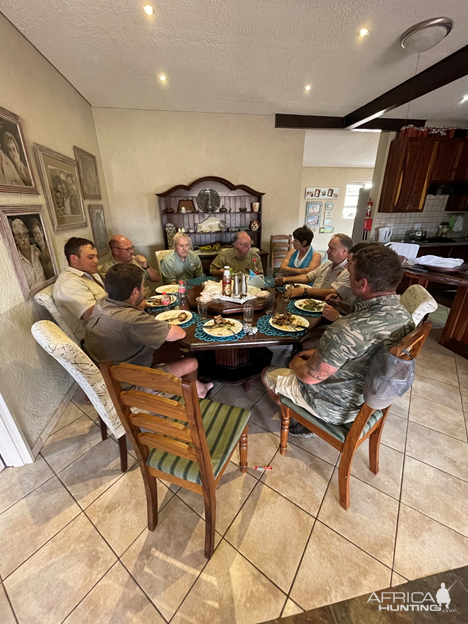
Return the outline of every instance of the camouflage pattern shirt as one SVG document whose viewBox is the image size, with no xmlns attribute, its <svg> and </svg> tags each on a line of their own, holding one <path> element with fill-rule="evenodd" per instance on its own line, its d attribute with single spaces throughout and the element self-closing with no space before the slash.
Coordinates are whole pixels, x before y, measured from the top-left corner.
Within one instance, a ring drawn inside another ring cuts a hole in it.
<svg viewBox="0 0 468 624">
<path fill-rule="evenodd" d="M 363 301 L 359 301 L 354 305 L 350 314 L 335 321 L 324 333 L 319 343 L 318 352 L 321 361 L 339 369 L 324 381 L 314 385 L 310 385 L 298 379 L 303 398 L 311 407 L 316 414 L 325 421 L 334 424 L 342 424 L 351 422 L 355 419 L 364 400 L 363 394 L 364 380 L 373 356 L 383 345 L 392 345 L 399 342 L 414 329 L 414 324 L 411 316 L 401 304 L 397 295 L 385 295 Z"/>
</svg>

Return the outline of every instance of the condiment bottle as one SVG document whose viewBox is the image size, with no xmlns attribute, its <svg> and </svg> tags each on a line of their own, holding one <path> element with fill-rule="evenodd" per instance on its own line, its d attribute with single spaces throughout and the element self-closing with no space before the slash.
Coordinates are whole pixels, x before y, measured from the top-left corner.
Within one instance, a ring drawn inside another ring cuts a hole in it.
<svg viewBox="0 0 468 624">
<path fill-rule="evenodd" d="M 225 266 L 224 269 L 222 280 L 222 294 L 226 296 L 231 296 L 231 275 L 230 271 L 229 266 Z"/>
<path fill-rule="evenodd" d="M 178 286 L 178 293 L 179 305 L 183 305 L 185 303 L 186 293 L 186 286 L 184 280 L 180 280 Z"/>
<path fill-rule="evenodd" d="M 256 262 L 256 258 L 254 258 L 256 257 L 252 258 L 253 262 L 253 271 L 257 276 L 259 273 L 259 272 L 257 268 Z"/>
<path fill-rule="evenodd" d="M 171 296 L 165 292 L 162 293 L 161 303 L 163 306 L 167 306 L 171 304 Z"/>
</svg>

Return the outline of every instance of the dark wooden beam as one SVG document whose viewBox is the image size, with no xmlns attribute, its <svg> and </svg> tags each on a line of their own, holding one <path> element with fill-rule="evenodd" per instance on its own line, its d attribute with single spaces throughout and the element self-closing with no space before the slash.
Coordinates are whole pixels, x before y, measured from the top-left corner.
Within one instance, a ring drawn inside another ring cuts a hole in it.
<svg viewBox="0 0 468 624">
<path fill-rule="evenodd" d="M 345 117 L 319 116 L 300 115 L 284 114 L 275 114 L 275 128 L 303 129 L 346 129 L 344 121 Z M 406 125 L 425 126 L 425 120 L 417 119 L 404 119 L 378 118 L 359 126 L 359 129 L 391 131 L 399 131 L 402 126 Z"/>
<path fill-rule="evenodd" d="M 360 108 L 345 116 L 345 128 L 357 127 L 369 120 L 377 118 L 385 113 L 427 94 L 467 75 L 468 75 L 468 44 L 454 53 L 392 89 Z"/>
</svg>

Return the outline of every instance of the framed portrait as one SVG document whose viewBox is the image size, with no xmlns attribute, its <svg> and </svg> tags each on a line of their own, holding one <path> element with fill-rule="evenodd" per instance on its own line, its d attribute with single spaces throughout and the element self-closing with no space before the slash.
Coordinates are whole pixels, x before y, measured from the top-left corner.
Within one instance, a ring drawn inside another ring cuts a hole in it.
<svg viewBox="0 0 468 624">
<path fill-rule="evenodd" d="M 327 227 L 320 227 L 319 229 L 319 233 L 333 233 L 334 231 L 334 227 L 330 226 L 325 226 Z"/>
<path fill-rule="evenodd" d="M 325 205 L 325 210 L 328 211 L 332 211 L 334 206 L 334 202 L 326 202 Z"/>
<path fill-rule="evenodd" d="M 17 207 L 0 207 L 0 228 L 17 275 L 21 288 L 26 299 L 31 297 L 46 286 L 54 282 L 59 273 L 54 252 L 44 219 L 42 206 L 19 206 Z"/>
<path fill-rule="evenodd" d="M 323 225 L 326 226 L 331 226 L 332 224 L 332 219 L 330 218 L 324 218 L 323 221 Z"/>
<path fill-rule="evenodd" d="M 305 221 L 305 225 L 310 228 L 317 227 L 320 225 L 320 219 L 322 204 L 322 202 L 307 202 L 306 204 Z"/>
<path fill-rule="evenodd" d="M 9 193 L 34 194 L 38 194 L 30 159 L 29 158 L 21 127 L 20 118 L 16 115 L 0 107 L 0 192 Z"/>
<path fill-rule="evenodd" d="M 305 187 L 305 199 L 324 198 L 331 198 L 335 199 L 339 197 L 339 187 Z"/>
<path fill-rule="evenodd" d="M 93 235 L 93 239 L 97 249 L 99 258 L 109 252 L 107 230 L 106 226 L 104 210 L 103 205 L 89 205 L 88 208 L 91 227 Z"/>
<path fill-rule="evenodd" d="M 82 228 L 87 226 L 87 222 L 79 186 L 77 168 L 75 161 L 46 147 L 35 144 L 36 156 L 43 185 L 47 204 L 55 233 L 75 228 Z"/>
<path fill-rule="evenodd" d="M 73 148 L 78 168 L 79 176 L 82 192 L 84 199 L 101 199 L 101 193 L 97 167 L 96 157 L 92 154 L 87 152 L 75 145 Z"/>
</svg>

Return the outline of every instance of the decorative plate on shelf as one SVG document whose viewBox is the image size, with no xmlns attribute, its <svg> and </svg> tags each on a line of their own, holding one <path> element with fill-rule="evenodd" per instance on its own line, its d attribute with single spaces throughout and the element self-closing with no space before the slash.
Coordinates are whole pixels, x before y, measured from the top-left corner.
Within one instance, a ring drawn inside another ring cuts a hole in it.
<svg viewBox="0 0 468 624">
<path fill-rule="evenodd" d="M 250 223 L 250 229 L 253 231 L 257 231 L 260 227 L 260 222 L 256 220 Z"/>
<path fill-rule="evenodd" d="M 197 196 L 197 204 L 199 209 L 203 212 L 215 212 L 220 206 L 220 198 L 218 193 L 215 189 L 207 188 L 200 191 Z"/>
</svg>

